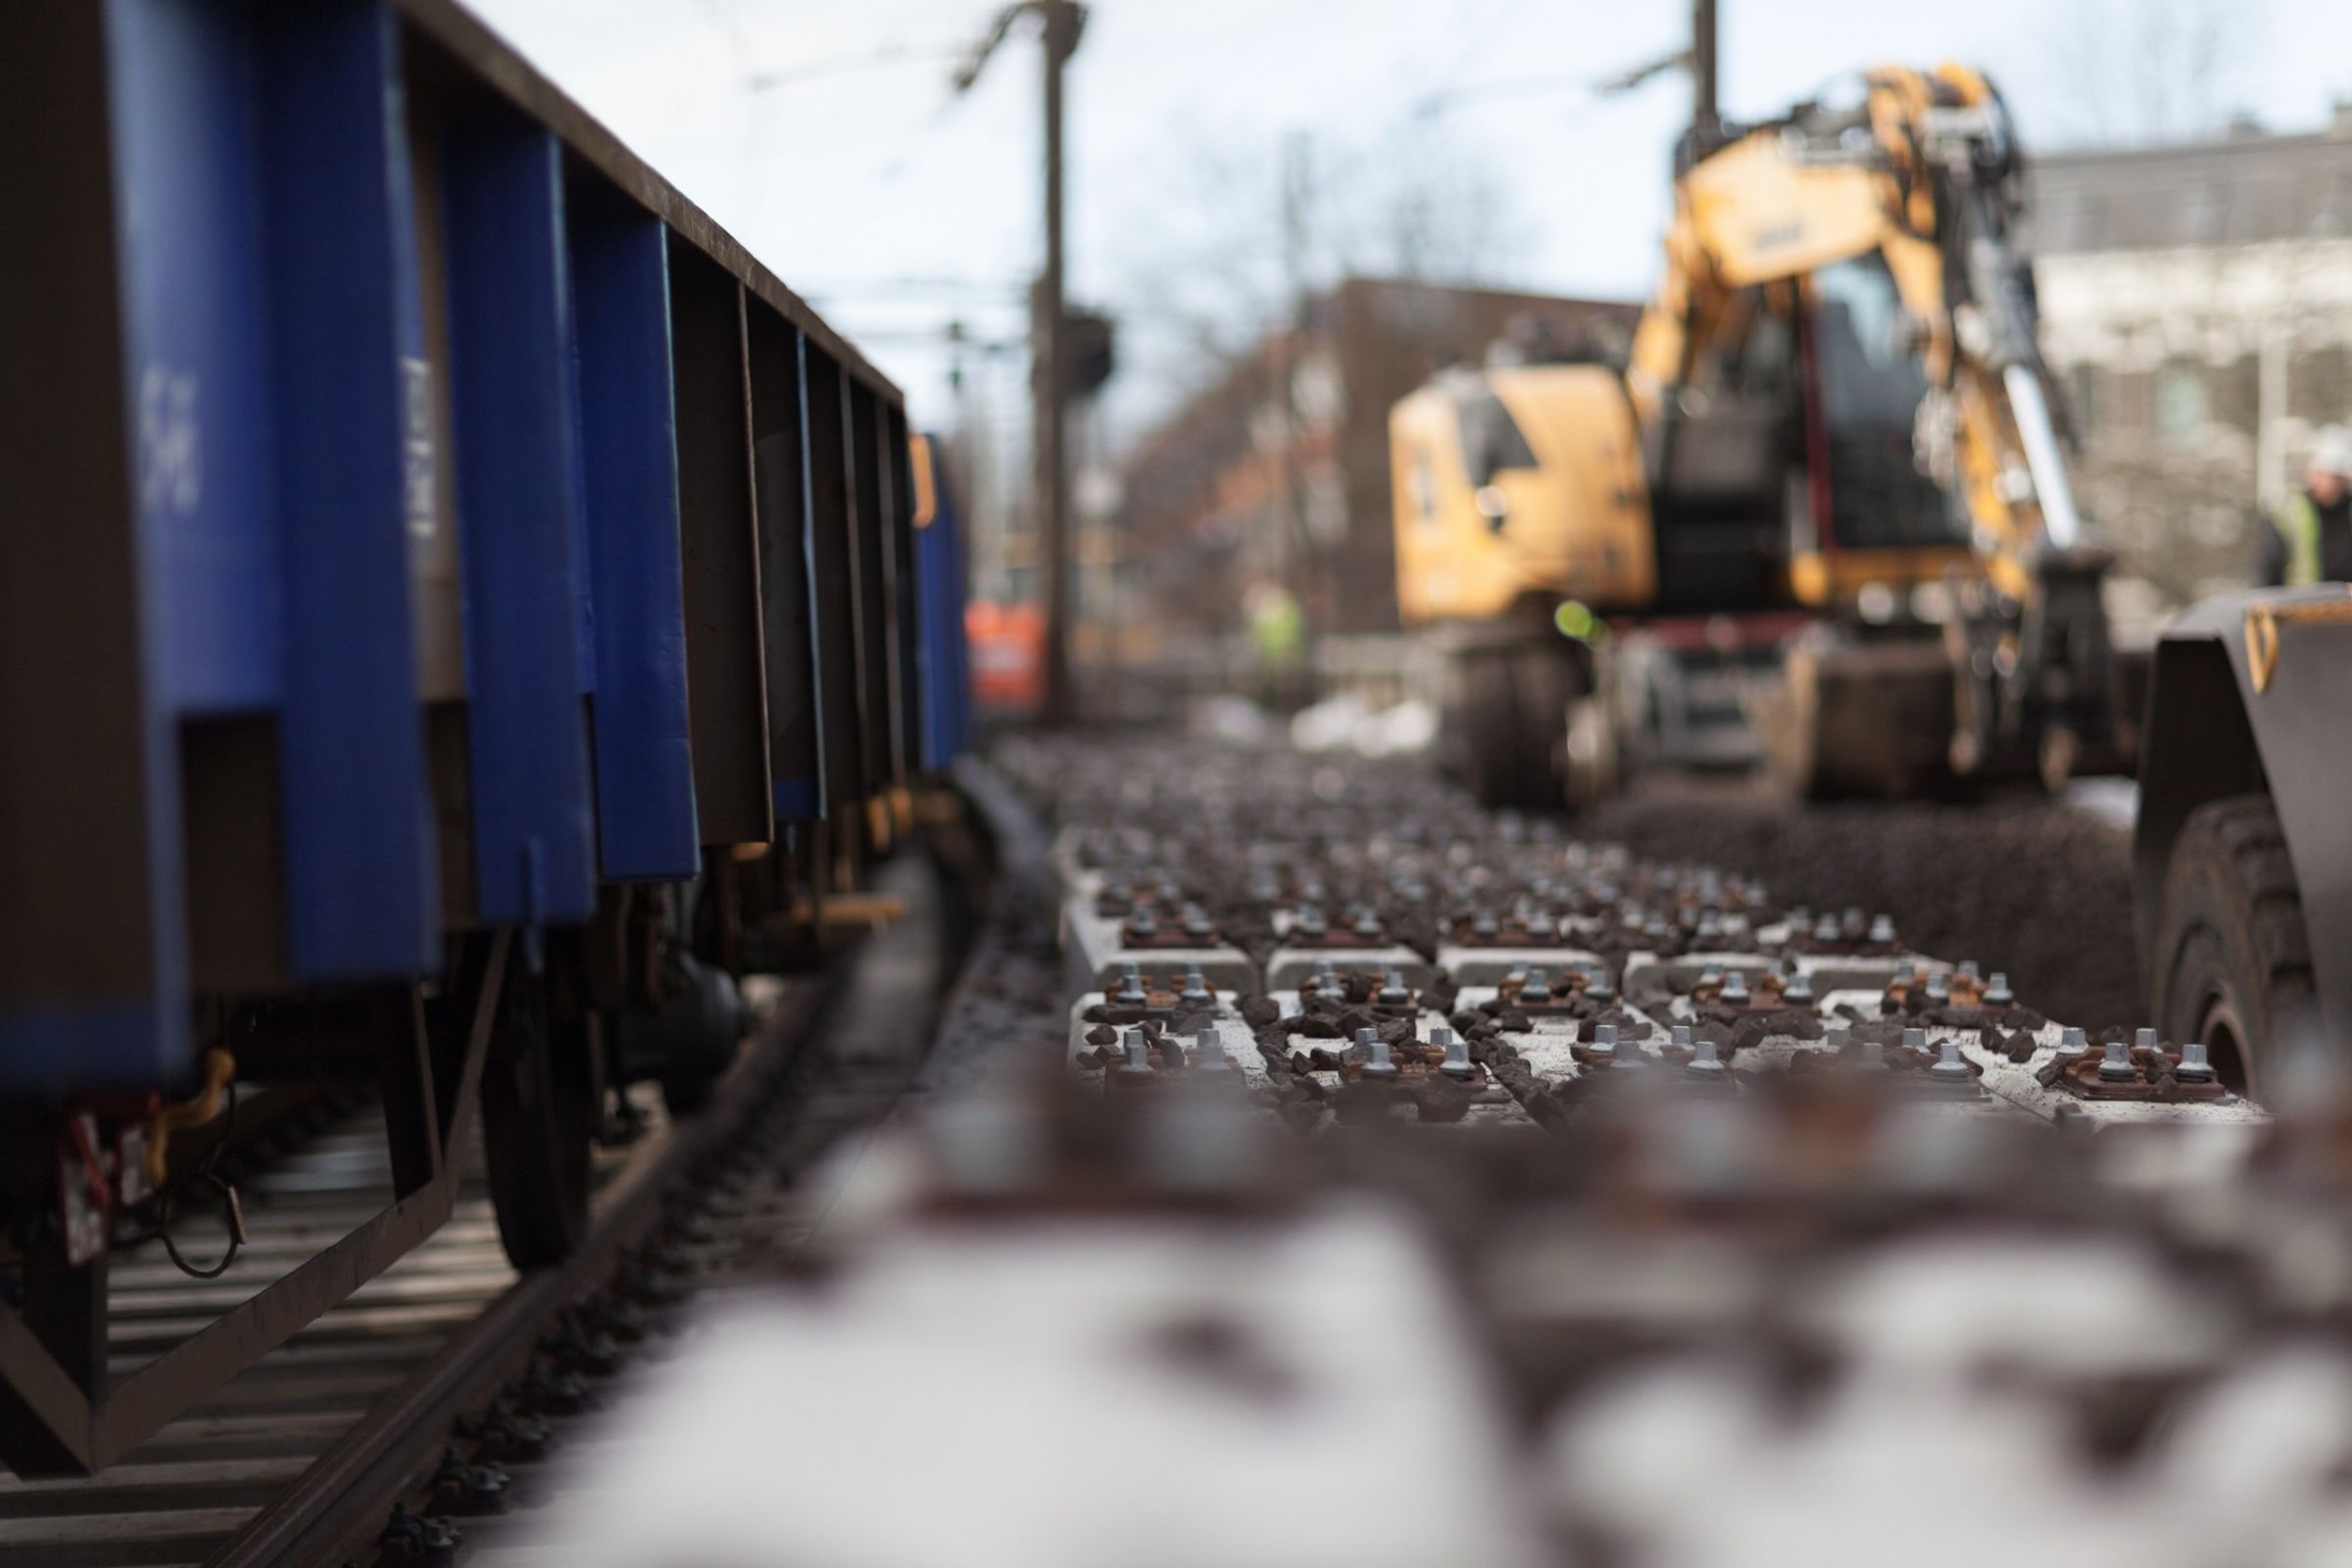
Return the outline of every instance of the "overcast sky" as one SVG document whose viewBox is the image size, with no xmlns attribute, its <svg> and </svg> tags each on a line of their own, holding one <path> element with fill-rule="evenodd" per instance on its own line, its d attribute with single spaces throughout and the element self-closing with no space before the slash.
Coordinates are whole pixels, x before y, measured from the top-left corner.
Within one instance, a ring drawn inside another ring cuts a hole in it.
<svg viewBox="0 0 2352 1568">
<path fill-rule="evenodd" d="M 1140 367 L 1154 367 L 1152 278 L 1200 244 L 1278 254 L 1278 151 L 1287 133 L 1307 130 L 1328 178 L 1403 148 L 1490 173 L 1509 194 L 1516 236 L 1496 264 L 1514 284 L 1571 293 L 1641 297 L 1654 281 L 1672 141 L 1688 116 L 1688 85 L 1672 74 L 1628 97 L 1596 101 L 1574 85 L 1677 48 L 1688 26 L 1685 0 L 1098 0 L 1069 79 L 1071 293 L 1130 314 Z M 1021 287 L 1038 263 L 1037 47 L 1024 26 L 964 99 L 951 97 L 945 57 L 984 30 L 996 0 L 470 0 L 492 24 L 871 353 L 906 388 L 918 420 L 951 416 L 938 331 L 958 316 L 982 338 L 1018 336 Z M 2151 15 L 2227 17 L 2203 83 L 2211 100 L 2290 131 L 2324 124 L 2333 97 L 2352 94 L 2352 0 L 1722 0 L 1724 102 L 1734 116 L 1771 114 L 1836 75 L 1873 63 L 1966 59 L 1990 69 L 2014 104 L 2030 148 L 2130 133 Z M 1022 368 L 1008 353 L 982 385 L 996 422 L 1016 423 Z M 1441 117 L 1417 119 L 1412 106 L 1434 92 L 1468 98 Z M 1466 90 L 1536 78 L 1548 89 L 1479 97 Z M 1131 385 L 1122 403 L 1148 408 L 1157 389 Z M 833 65 L 896 50 L 896 62 Z M 2194 43 L 2169 51 L 2176 61 L 2206 54 Z"/>
</svg>

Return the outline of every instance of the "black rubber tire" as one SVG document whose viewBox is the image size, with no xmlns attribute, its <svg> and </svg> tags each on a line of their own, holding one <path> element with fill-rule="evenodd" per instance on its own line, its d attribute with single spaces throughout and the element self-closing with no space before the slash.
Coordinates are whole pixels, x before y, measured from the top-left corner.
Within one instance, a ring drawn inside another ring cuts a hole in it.
<svg viewBox="0 0 2352 1568">
<path fill-rule="evenodd" d="M 2259 1098 L 2280 1042 L 2308 1029 L 2317 1016 L 2313 972 L 2299 891 L 2277 811 L 2268 793 L 2254 793 L 2211 802 L 2190 813 L 2172 849 L 2166 874 L 2152 957 L 2154 1020 L 2168 1041 L 2205 1040 L 2223 1080 Z"/>
<path fill-rule="evenodd" d="M 517 951 L 505 981 L 491 1056 L 484 1068 L 480 1100 L 486 1172 L 505 1251 L 517 1270 L 555 1265 L 571 1255 L 588 1230 L 591 1146 L 600 1118 L 593 1040 L 584 1016 L 572 1021 L 552 1002 L 547 974 L 530 975 Z"/>
<path fill-rule="evenodd" d="M 1471 649 L 1458 655 L 1459 745 L 1463 777 L 1476 799 L 1489 808 L 1560 811 L 1569 802 L 1564 766 L 1568 706 L 1582 691 L 1569 655 L 1540 644 Z"/>
</svg>

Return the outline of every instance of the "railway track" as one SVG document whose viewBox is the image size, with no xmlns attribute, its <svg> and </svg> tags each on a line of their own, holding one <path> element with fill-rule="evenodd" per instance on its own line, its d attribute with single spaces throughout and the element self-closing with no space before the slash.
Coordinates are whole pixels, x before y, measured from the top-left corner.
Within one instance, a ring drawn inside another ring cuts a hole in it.
<svg viewBox="0 0 2352 1568">
<path fill-rule="evenodd" d="M 1001 832 L 991 910 L 915 1080 L 930 1102 L 892 1119 L 793 1278 L 729 1304 L 654 1379 L 639 1356 L 539 1488 L 557 1502 L 475 1536 L 499 1568 L 661 1568 L 679 1563 L 1284 1563 L 1286 1568 L 1621 1562 L 2316 1563 L 2352 1537 L 2339 1482 L 2352 1453 L 2340 1390 L 2352 1386 L 2340 1117 L 2269 1120 L 2197 1085 L 2187 1053 L 2107 1052 L 2143 1078 L 2122 1098 L 2064 1069 L 2065 1030 L 2001 1001 L 1999 976 L 1786 925 L 1765 888 L 1581 848 L 1554 827 L 1476 812 L 1413 773 L 1190 748 L 1177 771 L 1158 743 L 1089 739 L 999 753 L 1034 820 L 1025 845 Z M 1312 950 L 1307 983 L 1186 1004 L 1169 968 L 1197 895 L 1268 976 L 1298 962 L 1248 918 L 1268 874 L 1360 904 L 1406 948 L 1439 934 L 1453 973 L 1402 981 L 1329 944 Z M 1171 906 L 1143 938 L 1144 1003 L 1073 985 L 1055 926 L 1081 945 L 1110 887 Z M 775 1254 L 808 1240 L 809 1184 L 769 1190 L 738 1169 L 714 1224 Z M 1516 957 L 1412 918 L 1459 900 L 1512 921 L 1514 941 L 1548 945 L 1552 1001 L 1532 999 L 1534 977 L 1469 978 Z M 1641 906 L 1640 948 L 1571 958 L 1564 937 L 1621 931 Z M 1724 945 L 1696 965 L 1675 952 L 1683 923 Z M 1438 1028 L 1469 1048 L 1460 1073 L 1439 1065 Z"/>
<path fill-rule="evenodd" d="M 936 880 L 910 859 L 894 868 L 891 891 L 908 903 L 908 917 L 849 955 L 830 977 L 783 982 L 766 1002 L 762 1025 L 707 1114 L 672 1123 L 648 1088 L 635 1092 L 636 1135 L 599 1152 L 592 1234 L 568 1264 L 517 1276 L 502 1250 L 475 1138 L 454 1213 L 430 1240 L 101 1476 L 30 1481 L 0 1473 L 0 1564 L 8 1568 L 117 1568 L 460 1562 L 502 1568 L 538 1559 L 517 1542 L 551 1493 L 538 1482 L 578 1419 L 614 1406 L 642 1367 L 658 1362 L 667 1327 L 697 1298 L 766 1273 L 788 1258 L 821 1212 L 823 1193 L 802 1190 L 811 1161 L 890 1106 L 912 1073 L 956 945 Z M 154 1245 L 125 1255 L 113 1270 L 110 1371 L 126 1374 L 384 1206 L 392 1187 L 379 1114 L 351 1107 L 241 1184 L 251 1239 L 217 1281 L 189 1279 Z M 203 1268 L 220 1248 L 195 1224 L 177 1241 L 191 1263 Z"/>
<path fill-rule="evenodd" d="M 2278 1266 L 2313 1241 L 2242 1218 L 2310 1207 L 2324 1128 L 2266 1125 L 2139 1052 L 2148 1104 L 2043 1081 L 2061 1030 L 1995 1000 L 2000 984 L 1923 957 L 1810 947 L 1692 966 L 1644 919 L 1638 949 L 1551 966 L 1557 1001 L 1459 980 L 1497 956 L 1410 916 L 1462 897 L 1494 905 L 1528 941 L 1563 942 L 1532 899 L 1656 907 L 1700 930 L 1772 946 L 1766 890 L 1699 870 L 1585 854 L 1548 826 L 1475 813 L 1418 775 L 1199 754 L 1178 782 L 1147 751 L 1070 742 L 1007 762 L 1027 801 L 981 773 L 962 781 L 996 847 L 985 920 L 968 917 L 953 880 L 902 856 L 886 888 L 908 911 L 821 982 L 785 988 L 711 1114 L 645 1131 L 603 1156 L 592 1236 L 572 1266 L 514 1277 L 477 1179 L 436 1239 L 104 1477 L 0 1486 L 0 1563 L 568 1567 L 732 1561 L 934 1561 L 1017 1539 L 1044 1564 L 1133 1561 L 1130 1522 L 1168 1502 L 1151 1467 L 1095 1463 L 1069 1488 L 1072 1454 L 1175 1453 L 1216 1498 L 1186 1552 L 1145 1560 L 1512 1564 L 1588 1561 L 1587 1543 L 1702 1543 L 1680 1560 L 1724 1561 L 1729 1538 L 1773 1539 L 1777 1488 L 1809 1487 L 1806 1528 L 1866 1530 L 1886 1561 L 1952 1503 L 1934 1456 L 1952 1443 L 1992 1467 L 1972 1510 L 1972 1562 L 2031 1544 L 2050 1508 L 2081 1539 L 2223 1541 L 2233 1527 L 2190 1476 L 2230 1420 L 2195 1403 L 2208 1384 L 2251 1399 L 2287 1345 L 2265 1324 L 2352 1322 Z M 1360 899 L 1409 946 L 1436 934 L 1454 975 L 1410 980 L 1424 1017 L 1356 991 L 1355 949 L 1318 947 L 1304 986 L 1222 997 L 1175 1031 L 1097 1032 L 1121 1002 L 1093 988 L 1074 1004 L 1057 926 L 1079 942 L 1110 877 L 1158 900 L 1183 876 L 1218 901 L 1269 977 L 1296 963 L 1244 918 L 1269 871 Z M 385 1180 L 356 1110 L 252 1177 L 257 1251 L 353 1221 Z M 1272 1475 L 1305 1448 L 1367 1475 L 1418 1475 L 1443 1456 L 1458 1509 L 1298 1510 Z M 197 1287 L 143 1254 L 117 1267 L 122 1354 L 144 1354 L 248 1286 Z M 1648 1398 L 1770 1435 L 1704 1460 L 1742 1527 L 1675 1504 L 1684 1459 L 1648 1453 Z M 2023 1279 L 2119 1332 L 2020 1337 L 2001 1293 Z M 1885 1422 L 1903 1426 L 1919 1463 L 1887 1477 L 1848 1459 Z M 2323 1491 L 2281 1483 L 2276 1528 L 2327 1526 Z M 1446 1092 L 1426 1037 L 1460 1030 L 1471 1067 Z M 2308 1433 L 2300 1473 L 2326 1474 L 2332 1427 Z M 1094 871 L 1075 860 L 1150 850 L 1152 868 Z M 1351 1052 L 1337 1024 L 1351 1007 L 1372 1016 Z M 1376 1082 L 1381 1044 L 1405 1077 Z"/>
</svg>

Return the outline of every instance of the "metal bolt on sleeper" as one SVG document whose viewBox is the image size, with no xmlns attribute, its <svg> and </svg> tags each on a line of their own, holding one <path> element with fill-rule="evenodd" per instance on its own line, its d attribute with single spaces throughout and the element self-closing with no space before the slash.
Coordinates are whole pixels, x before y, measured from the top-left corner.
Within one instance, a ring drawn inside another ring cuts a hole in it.
<svg viewBox="0 0 2352 1568">
<path fill-rule="evenodd" d="M 1359 1070 L 1360 1076 L 1377 1079 L 1392 1079 L 1398 1076 L 1399 1070 L 1393 1060 L 1390 1046 L 1373 1029 L 1358 1029 L 1355 1036 L 1355 1043 L 1365 1051 L 1366 1058 Z"/>
<path fill-rule="evenodd" d="M 2132 1060 L 2126 1043 L 2120 1040 L 2111 1040 L 2106 1043 L 2102 1060 L 2097 1070 L 2097 1076 L 2101 1082 L 2131 1082 L 2137 1078 L 2137 1070 Z"/>
<path fill-rule="evenodd" d="M 1938 1081 L 1959 1083 L 1969 1081 L 1972 1075 L 1969 1065 L 1963 1058 L 1957 1038 L 1947 1036 L 1938 1043 L 1938 1060 L 1928 1069 L 1930 1077 Z"/>
<path fill-rule="evenodd" d="M 1402 1006 L 1408 1004 L 1411 999 L 1400 969 L 1391 968 L 1385 972 L 1384 984 L 1376 999 L 1379 1004 L 1387 1006 Z"/>
<path fill-rule="evenodd" d="M 1673 1028 L 1672 1040 L 1674 1045 L 1693 1053 L 1686 1065 L 1689 1071 L 1703 1074 L 1721 1073 L 1726 1070 L 1715 1042 L 1710 1038 L 1697 1036 L 1690 1025 L 1678 1025 Z"/>
<path fill-rule="evenodd" d="M 1195 1065 L 1203 1072 L 1217 1074 L 1227 1071 L 1230 1063 L 1214 1027 L 1202 1027 L 1195 1030 Z"/>
<path fill-rule="evenodd" d="M 2065 1026 L 2056 1053 L 2060 1057 L 2078 1057 L 2087 1053 L 2088 1046 L 2085 1032 L 2081 1026 Z"/>
<path fill-rule="evenodd" d="M 1207 985 L 1203 973 L 1198 966 L 1188 966 L 1179 1000 L 1184 1005 L 1196 1007 L 1213 1004 L 1215 998 Z"/>
<path fill-rule="evenodd" d="M 1519 995 L 1519 1000 L 1524 1004 L 1547 1004 L 1552 998 L 1546 971 L 1540 967 L 1530 969 Z"/>
<path fill-rule="evenodd" d="M 1721 1002 L 1733 1005 L 1745 1005 L 1752 1000 L 1744 976 L 1740 971 L 1733 970 L 1725 977 L 1720 994 Z"/>
<path fill-rule="evenodd" d="M 1124 1037 L 1124 1059 L 1117 1070 L 1119 1077 L 1129 1080 L 1147 1079 L 1152 1076 L 1151 1057 L 1150 1037 L 1142 1029 L 1128 1029 Z"/>
<path fill-rule="evenodd" d="M 1949 984 L 1948 977 L 1939 971 L 1929 975 L 1926 984 L 1926 997 L 1930 1003 L 1943 1003 L 1949 999 Z"/>
<path fill-rule="evenodd" d="M 1890 944 L 1897 940 L 1895 928 L 1890 916 L 1881 913 L 1872 919 L 1867 929 L 1867 940 L 1875 944 Z"/>
<path fill-rule="evenodd" d="M 2216 1075 L 2210 1060 L 2208 1045 L 2200 1040 L 2183 1043 L 2181 1058 L 2175 1068 L 2176 1077 L 2182 1082 L 2200 1084 L 2212 1082 Z"/>
<path fill-rule="evenodd" d="M 1784 1004 L 1791 1005 L 1810 1005 L 1816 999 L 1808 976 L 1800 971 L 1789 978 L 1783 989 L 1781 999 Z"/>
<path fill-rule="evenodd" d="M 2003 971 L 1993 971 L 1983 995 L 1983 1004 L 1992 1007 L 2005 1007 L 2014 1004 L 2014 997 L 2007 974 Z"/>
<path fill-rule="evenodd" d="M 1431 1043 L 1441 1048 L 1445 1054 L 1440 1069 L 1447 1077 L 1465 1079 L 1475 1075 L 1476 1069 L 1470 1055 L 1468 1042 L 1457 1036 L 1450 1028 L 1437 1027 L 1431 1031 Z"/>
<path fill-rule="evenodd" d="M 1615 1024 L 1602 1023 L 1593 1025 L 1592 1041 L 1589 1048 L 1592 1054 L 1614 1059 L 1618 1058 L 1619 1030 Z"/>
</svg>

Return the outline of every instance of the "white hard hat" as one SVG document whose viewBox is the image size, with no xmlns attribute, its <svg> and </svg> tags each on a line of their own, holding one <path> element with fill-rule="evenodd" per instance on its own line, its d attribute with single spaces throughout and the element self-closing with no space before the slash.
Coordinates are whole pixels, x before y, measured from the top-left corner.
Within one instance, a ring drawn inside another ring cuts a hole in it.
<svg viewBox="0 0 2352 1568">
<path fill-rule="evenodd" d="M 2309 467 L 2352 481 L 2352 433 L 2339 425 L 2330 425 L 2320 430 L 2315 438 Z"/>
</svg>

